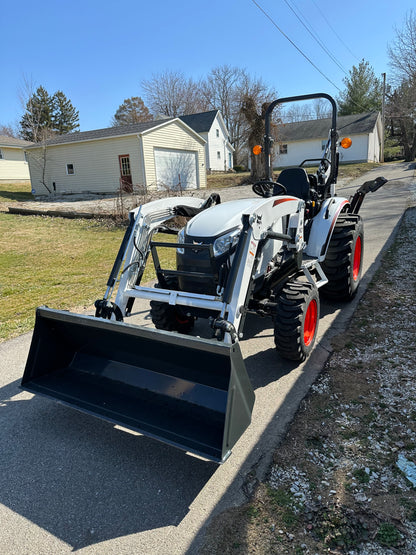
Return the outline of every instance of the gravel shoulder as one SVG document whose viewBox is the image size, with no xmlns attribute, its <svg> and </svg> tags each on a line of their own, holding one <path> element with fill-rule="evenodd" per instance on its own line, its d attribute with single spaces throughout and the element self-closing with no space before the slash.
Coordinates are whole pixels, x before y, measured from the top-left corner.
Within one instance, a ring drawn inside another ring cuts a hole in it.
<svg viewBox="0 0 416 555">
<path fill-rule="evenodd" d="M 416 553 L 416 388 L 415 384 L 416 336 L 416 276 L 416 208 L 409 208 L 404 216 L 395 242 L 385 254 L 381 266 L 360 302 L 347 331 L 332 339 L 333 352 L 321 374 L 302 403 L 283 441 L 276 449 L 273 464 L 265 481 L 258 484 L 249 503 L 219 515 L 212 522 L 201 554 L 326 553 L 365 555 L 404 553 Z"/>
</svg>

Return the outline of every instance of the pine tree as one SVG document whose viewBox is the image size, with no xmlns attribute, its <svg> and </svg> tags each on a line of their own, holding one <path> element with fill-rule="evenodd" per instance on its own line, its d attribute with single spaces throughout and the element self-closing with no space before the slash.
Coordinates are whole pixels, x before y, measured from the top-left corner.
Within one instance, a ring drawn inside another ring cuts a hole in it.
<svg viewBox="0 0 416 555">
<path fill-rule="evenodd" d="M 38 88 L 28 100 L 26 106 L 26 111 L 20 122 L 21 132 L 22 138 L 29 141 L 38 142 L 44 140 L 51 131 L 52 130 L 53 112 L 53 104 L 52 99 L 46 90 L 41 85 Z"/>
<path fill-rule="evenodd" d="M 353 66 L 349 73 L 349 77 L 342 80 L 347 87 L 341 94 L 338 100 L 339 110 L 339 115 L 345 115 L 356 114 L 374 110 L 381 110 L 382 100 L 382 85 L 381 80 L 376 77 L 374 71 L 368 62 L 363 59 L 357 67 Z"/>
<path fill-rule="evenodd" d="M 52 119 L 53 131 L 60 135 L 72 132 L 79 129 L 79 113 L 73 106 L 71 102 L 62 91 L 58 90 L 52 97 L 53 113 Z"/>
<path fill-rule="evenodd" d="M 51 97 L 44 87 L 39 86 L 26 103 L 26 111 L 20 122 L 20 130 L 22 138 L 35 142 L 41 142 L 46 140 L 55 134 L 66 134 L 79 128 L 78 119 L 79 117 L 78 112 L 62 91 L 58 91 Z"/>
</svg>

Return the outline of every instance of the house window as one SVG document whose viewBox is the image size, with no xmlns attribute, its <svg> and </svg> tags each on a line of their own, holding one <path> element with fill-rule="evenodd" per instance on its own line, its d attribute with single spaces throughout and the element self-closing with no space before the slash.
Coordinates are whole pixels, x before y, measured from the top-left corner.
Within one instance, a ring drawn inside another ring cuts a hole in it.
<svg viewBox="0 0 416 555">
<path fill-rule="evenodd" d="M 74 164 L 70 163 L 68 164 L 66 164 L 66 171 L 67 175 L 74 175 Z"/>
<path fill-rule="evenodd" d="M 219 151 L 217 151 L 217 159 L 221 159 L 221 152 Z"/>
<path fill-rule="evenodd" d="M 286 144 L 280 144 L 279 147 L 279 154 L 287 154 L 288 150 L 288 145 Z"/>
<path fill-rule="evenodd" d="M 1 148 L 0 151 L 0 159 L 3 159 L 3 154 Z"/>
<path fill-rule="evenodd" d="M 219 129 L 216 129 L 216 136 L 218 139 L 220 135 L 219 134 Z"/>
<path fill-rule="evenodd" d="M 24 159 L 26 163 L 28 162 L 27 153 L 28 152 L 24 151 Z"/>
</svg>

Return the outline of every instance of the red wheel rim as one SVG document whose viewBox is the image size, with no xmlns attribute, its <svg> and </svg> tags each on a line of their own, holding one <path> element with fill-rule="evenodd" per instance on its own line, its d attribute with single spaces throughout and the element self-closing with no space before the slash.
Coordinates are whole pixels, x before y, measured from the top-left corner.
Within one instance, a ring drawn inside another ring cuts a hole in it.
<svg viewBox="0 0 416 555">
<path fill-rule="evenodd" d="M 304 326 L 304 343 L 307 347 L 311 344 L 314 338 L 317 324 L 317 314 L 318 310 L 317 307 L 317 303 L 315 299 L 313 299 L 308 306 L 305 317 Z"/>
<path fill-rule="evenodd" d="M 361 266 L 362 244 L 362 243 L 360 235 L 357 239 L 354 252 L 353 267 L 353 281 L 357 281 L 360 271 Z"/>
</svg>

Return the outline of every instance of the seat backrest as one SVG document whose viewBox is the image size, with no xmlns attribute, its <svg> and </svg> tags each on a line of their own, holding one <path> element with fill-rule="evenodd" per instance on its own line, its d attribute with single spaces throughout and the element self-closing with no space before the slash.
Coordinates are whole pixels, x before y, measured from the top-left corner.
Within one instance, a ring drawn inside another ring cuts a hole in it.
<svg viewBox="0 0 416 555">
<path fill-rule="evenodd" d="M 285 186 L 288 195 L 292 195 L 298 198 L 301 198 L 306 201 L 310 199 L 310 186 L 307 172 L 304 168 L 296 167 L 294 168 L 287 168 L 282 170 L 277 180 L 277 182 Z"/>
</svg>

